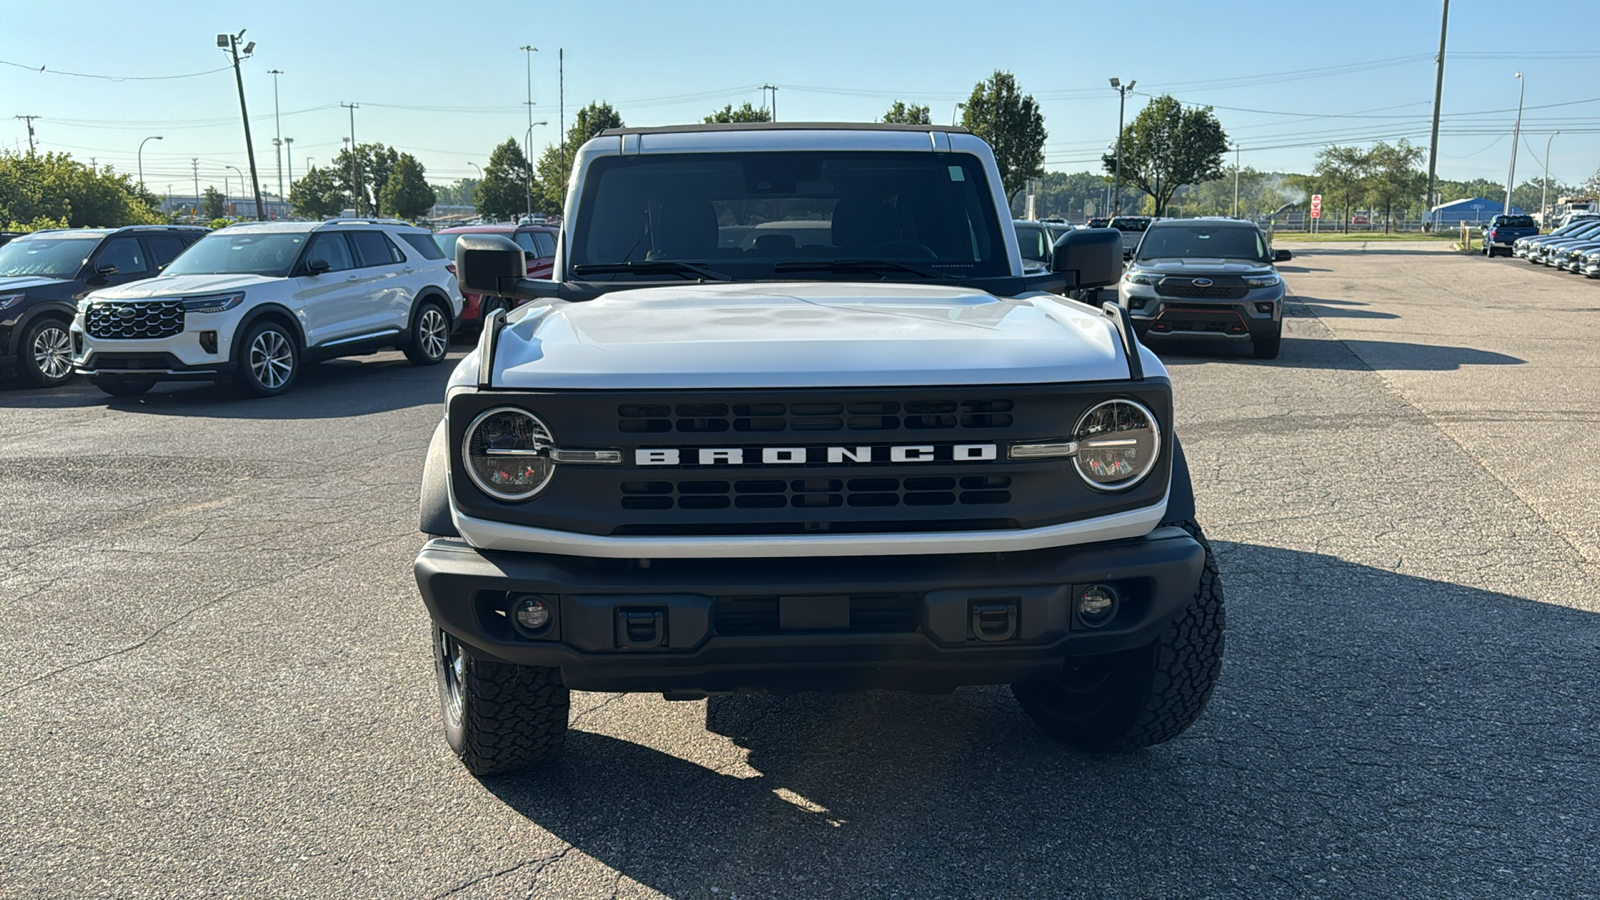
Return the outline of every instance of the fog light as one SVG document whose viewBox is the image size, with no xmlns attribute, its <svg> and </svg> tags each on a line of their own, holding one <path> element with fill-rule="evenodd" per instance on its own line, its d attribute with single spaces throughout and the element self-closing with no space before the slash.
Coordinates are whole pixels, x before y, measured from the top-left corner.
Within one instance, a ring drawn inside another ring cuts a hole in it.
<svg viewBox="0 0 1600 900">
<path fill-rule="evenodd" d="M 1076 601 L 1076 611 L 1080 623 L 1089 628 L 1097 628 L 1106 624 L 1114 617 L 1118 602 L 1118 595 L 1115 589 L 1107 585 L 1095 584 L 1082 590 Z"/>
<path fill-rule="evenodd" d="M 518 630 L 531 635 L 542 631 L 548 627 L 552 619 L 552 609 L 543 597 L 523 595 L 512 599 L 512 618 Z"/>
<path fill-rule="evenodd" d="M 1257 312 L 1264 314 L 1271 314 L 1273 310 L 1273 304 L 1269 301 L 1267 302 L 1257 302 L 1255 305 Z"/>
<path fill-rule="evenodd" d="M 213 330 L 200 331 L 198 337 L 199 343 L 205 353 L 214 354 L 217 352 L 218 340 L 218 333 Z"/>
</svg>

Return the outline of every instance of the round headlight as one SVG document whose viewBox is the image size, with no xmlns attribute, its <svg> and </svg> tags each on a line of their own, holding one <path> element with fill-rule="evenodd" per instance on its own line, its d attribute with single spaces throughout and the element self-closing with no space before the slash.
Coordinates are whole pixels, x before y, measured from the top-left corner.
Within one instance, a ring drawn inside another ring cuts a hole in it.
<svg viewBox="0 0 1600 900">
<path fill-rule="evenodd" d="M 509 501 L 525 500 L 539 493 L 548 484 L 554 469 L 548 454 L 554 442 L 548 427 L 538 418 L 525 410 L 503 407 L 484 412 L 474 420 L 465 433 L 462 456 L 468 475 L 476 486 L 494 498 Z"/>
<path fill-rule="evenodd" d="M 1097 405 L 1082 415 L 1075 426 L 1073 439 L 1077 444 L 1075 462 L 1078 472 L 1092 488 L 1113 491 L 1129 488 L 1141 481 L 1154 467 L 1160 452 L 1160 431 L 1154 415 L 1144 406 L 1128 400 L 1112 400 Z"/>
</svg>

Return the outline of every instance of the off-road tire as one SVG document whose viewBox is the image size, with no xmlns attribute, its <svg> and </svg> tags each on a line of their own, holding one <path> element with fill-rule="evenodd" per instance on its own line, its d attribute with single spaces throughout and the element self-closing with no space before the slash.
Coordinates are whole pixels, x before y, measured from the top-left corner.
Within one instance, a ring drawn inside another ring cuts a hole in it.
<svg viewBox="0 0 1600 900">
<path fill-rule="evenodd" d="M 142 395 L 150 391 L 155 382 L 151 380 L 112 376 L 98 376 L 90 379 L 91 383 L 100 390 L 112 396 L 121 397 L 130 397 Z"/>
<path fill-rule="evenodd" d="M 1282 324 L 1269 335 L 1256 336 L 1252 338 L 1252 351 L 1255 358 L 1265 360 L 1276 359 L 1280 354 L 1282 338 Z"/>
<path fill-rule="evenodd" d="M 425 301 L 417 308 L 408 340 L 402 349 L 409 361 L 416 366 L 434 365 L 443 361 L 448 354 L 450 335 L 450 320 L 448 312 L 435 300 Z"/>
<path fill-rule="evenodd" d="M 280 395 L 291 389 L 299 376 L 303 357 L 293 329 L 273 318 L 255 323 L 236 346 L 237 360 L 234 382 L 237 388 L 246 395 L 256 397 L 268 397 Z"/>
<path fill-rule="evenodd" d="M 570 694 L 557 668 L 512 665 L 482 659 L 442 629 L 433 627 L 433 647 L 447 744 L 474 776 L 494 775 L 533 767 L 554 758 L 563 747 L 568 726 Z M 459 686 L 459 709 L 452 691 L 452 678 Z"/>
<path fill-rule="evenodd" d="M 69 325 L 63 319 L 47 316 L 34 320 L 24 332 L 18 346 L 18 371 L 25 382 L 35 387 L 56 387 L 64 384 L 72 378 Z"/>
<path fill-rule="evenodd" d="M 1225 616 L 1222 584 L 1213 553 L 1196 521 L 1169 523 L 1188 531 L 1205 549 L 1205 560 L 1200 581 L 1188 607 L 1149 645 L 1120 653 L 1069 661 L 1058 676 L 1051 680 L 1011 685 L 1024 711 L 1046 732 L 1081 751 L 1132 751 L 1165 742 L 1184 732 L 1204 711 L 1221 670 L 1225 643 Z"/>
</svg>

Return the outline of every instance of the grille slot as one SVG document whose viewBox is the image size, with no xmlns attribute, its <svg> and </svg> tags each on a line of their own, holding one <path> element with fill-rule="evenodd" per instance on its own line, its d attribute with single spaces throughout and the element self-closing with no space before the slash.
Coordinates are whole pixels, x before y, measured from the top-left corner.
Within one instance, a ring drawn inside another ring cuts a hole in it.
<svg viewBox="0 0 1600 900">
<path fill-rule="evenodd" d="M 1165 277 L 1156 286 L 1156 290 L 1161 296 L 1200 299 L 1243 299 L 1248 292 L 1248 288 L 1240 278 L 1235 277 L 1210 279 L 1213 283 L 1204 286 L 1194 284 L 1192 279 L 1186 278 Z"/>
<path fill-rule="evenodd" d="M 1011 476 L 916 476 L 904 478 L 897 477 L 768 479 L 732 481 L 629 481 L 621 483 L 621 507 L 628 510 L 723 509 L 732 506 L 743 509 L 828 509 L 846 506 L 859 508 L 1002 505 L 1011 502 Z"/>
<path fill-rule="evenodd" d="M 866 633 L 907 633 L 916 631 L 919 624 L 918 607 L 921 597 L 918 593 L 875 593 L 853 594 L 849 596 L 850 614 L 849 632 Z M 780 633 L 779 598 L 775 596 L 731 596 L 713 598 L 713 623 L 718 635 L 742 636 Z M 804 602 L 805 597 L 795 597 L 794 601 Z"/>
<path fill-rule="evenodd" d="M 123 302 L 105 302 L 92 304 L 86 312 L 86 329 L 91 337 L 118 340 L 157 339 L 178 335 L 184 330 L 185 318 L 181 301 Z"/>
<path fill-rule="evenodd" d="M 935 429 L 995 429 L 1012 427 L 1014 403 L 1011 399 L 924 400 L 920 401 L 874 400 L 843 402 L 759 403 L 736 403 L 624 404 L 617 407 L 619 432 L 627 434 L 655 434 L 672 432 L 706 434 L 729 432 L 751 433 L 926 430 Z"/>
</svg>

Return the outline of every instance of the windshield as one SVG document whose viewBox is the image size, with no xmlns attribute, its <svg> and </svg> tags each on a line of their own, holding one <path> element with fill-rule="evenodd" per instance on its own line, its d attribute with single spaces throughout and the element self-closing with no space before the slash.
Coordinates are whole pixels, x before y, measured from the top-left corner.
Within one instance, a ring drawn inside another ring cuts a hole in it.
<svg viewBox="0 0 1600 900">
<path fill-rule="evenodd" d="M 1137 256 L 1140 260 L 1163 258 L 1203 258 L 1242 259 L 1259 262 L 1269 262 L 1266 245 L 1259 231 L 1253 227 L 1192 225 L 1174 225 L 1150 229 L 1139 244 Z"/>
<path fill-rule="evenodd" d="M 38 276 L 65 279 L 73 278 L 81 268 L 100 241 L 100 236 L 90 238 L 72 238 L 62 239 L 21 237 L 0 246 L 0 276 Z"/>
<path fill-rule="evenodd" d="M 913 264 L 921 278 L 958 279 L 1012 274 L 991 191 L 978 158 L 968 154 L 805 151 L 611 157 L 596 160 L 587 171 L 570 261 L 580 278 L 586 266 L 613 268 L 636 263 L 689 262 L 737 279 L 792 278 L 797 264 L 806 263 L 807 278 L 902 279 L 911 273 L 906 267 L 832 266 L 833 261 L 888 260 Z M 662 278 L 662 266 L 641 266 L 633 270 L 588 272 L 603 278 Z"/>
<path fill-rule="evenodd" d="M 1143 232 L 1151 225 L 1151 219 L 1144 217 L 1117 217 L 1110 220 L 1109 227 L 1126 232 Z"/>
<path fill-rule="evenodd" d="M 302 232 L 286 233 L 236 232 L 221 231 L 207 236 L 194 244 L 166 268 L 163 275 L 230 274 L 251 274 L 274 277 L 287 277 L 309 235 Z"/>
<path fill-rule="evenodd" d="M 1021 258 L 1031 262 L 1043 262 L 1050 260 L 1053 241 L 1044 227 L 1031 223 L 1019 223 L 1015 226 Z"/>
<path fill-rule="evenodd" d="M 1496 216 L 1495 224 L 1500 227 L 1517 228 L 1529 228 L 1536 227 L 1533 219 L 1529 216 L 1503 216 Z"/>
</svg>

